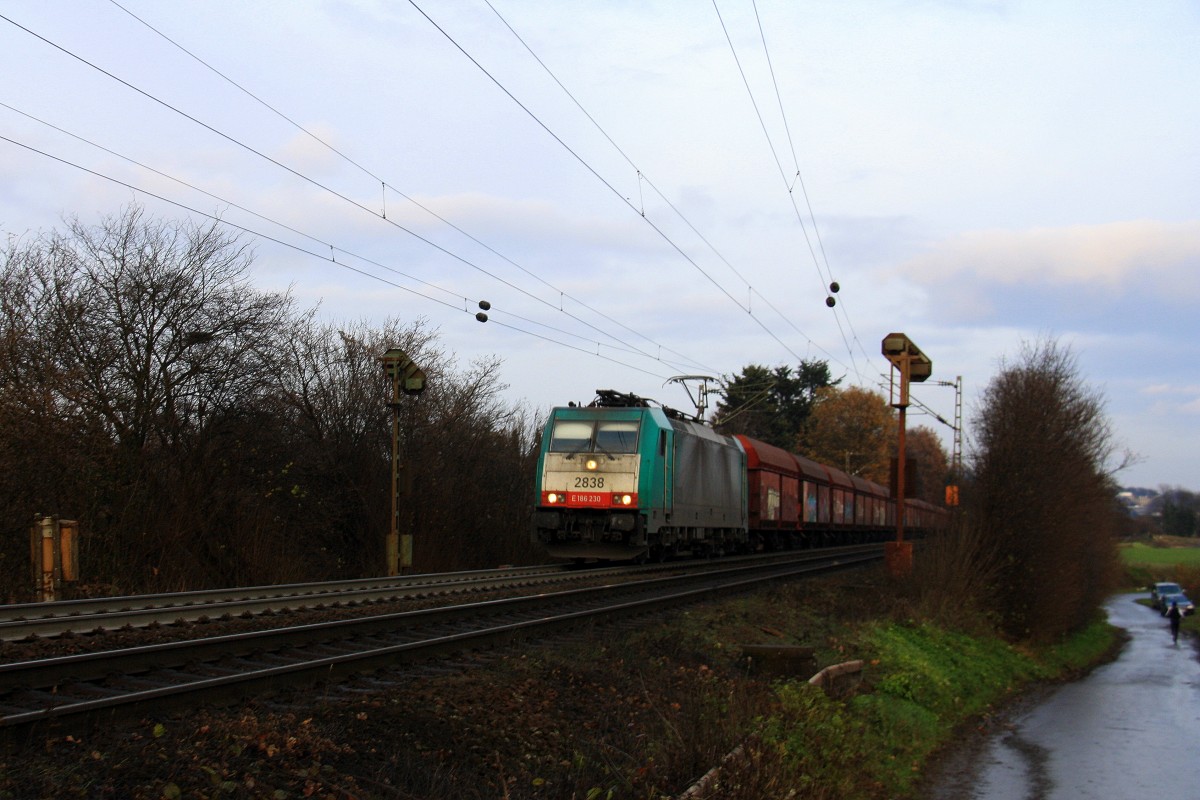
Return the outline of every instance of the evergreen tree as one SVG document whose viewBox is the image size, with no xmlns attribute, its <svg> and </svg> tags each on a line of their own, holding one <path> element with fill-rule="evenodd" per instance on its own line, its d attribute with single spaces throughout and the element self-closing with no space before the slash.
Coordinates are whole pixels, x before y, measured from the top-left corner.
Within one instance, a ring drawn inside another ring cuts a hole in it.
<svg viewBox="0 0 1200 800">
<path fill-rule="evenodd" d="M 725 434 L 742 434 L 787 449 L 792 449 L 809 418 L 819 390 L 837 385 L 842 379 L 832 380 L 827 361 L 805 361 L 795 371 L 787 365 L 772 368 L 755 364 L 747 365 L 738 376 L 724 376 L 714 422 L 716 428 Z"/>
<path fill-rule="evenodd" d="M 1163 533 L 1171 536 L 1192 537 L 1196 535 L 1196 527 L 1197 523 L 1195 505 L 1195 496 L 1188 492 L 1179 490 L 1164 493 L 1161 515 Z"/>
</svg>

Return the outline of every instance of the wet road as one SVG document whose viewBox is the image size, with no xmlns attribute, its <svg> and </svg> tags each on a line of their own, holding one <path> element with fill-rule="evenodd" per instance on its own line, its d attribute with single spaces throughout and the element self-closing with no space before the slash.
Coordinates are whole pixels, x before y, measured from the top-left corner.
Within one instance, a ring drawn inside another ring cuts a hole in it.
<svg viewBox="0 0 1200 800">
<path fill-rule="evenodd" d="M 1062 686 L 1011 719 L 1004 732 L 992 736 L 968 763 L 946 764 L 948 774 L 927 797 L 961 800 L 1115 800 L 1155 798 L 1200 798 L 1200 664 L 1192 641 L 1184 637 L 1174 646 L 1167 623 L 1156 611 L 1133 602 L 1146 594 L 1120 595 L 1107 603 L 1110 622 L 1127 630 L 1132 637 L 1119 658 L 1078 682 Z"/>
</svg>

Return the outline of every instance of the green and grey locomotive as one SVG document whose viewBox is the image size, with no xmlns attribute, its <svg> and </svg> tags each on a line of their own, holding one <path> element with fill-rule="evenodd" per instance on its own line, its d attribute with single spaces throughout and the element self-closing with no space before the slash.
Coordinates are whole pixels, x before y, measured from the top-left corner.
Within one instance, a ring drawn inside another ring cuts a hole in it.
<svg viewBox="0 0 1200 800">
<path fill-rule="evenodd" d="M 537 469 L 537 507 L 534 514 L 535 536 L 552 556 L 582 559 L 622 559 L 690 554 L 719 554 L 745 547 L 747 540 L 745 454 L 733 438 L 722 436 L 696 420 L 632 395 L 602 389 L 593 403 L 585 407 L 556 407 L 552 412 L 543 436 Z"/>
<path fill-rule="evenodd" d="M 723 436 L 697 419 L 631 394 L 599 389 L 595 400 L 587 406 L 558 407 L 552 411 L 544 431 L 537 465 L 533 539 L 543 544 L 551 556 L 579 560 L 613 560 L 716 555 L 757 550 L 884 541 L 895 527 L 895 503 L 886 488 L 745 436 Z M 915 536 L 942 525 L 946 510 L 911 499 L 906 504 L 905 525 Z"/>
</svg>

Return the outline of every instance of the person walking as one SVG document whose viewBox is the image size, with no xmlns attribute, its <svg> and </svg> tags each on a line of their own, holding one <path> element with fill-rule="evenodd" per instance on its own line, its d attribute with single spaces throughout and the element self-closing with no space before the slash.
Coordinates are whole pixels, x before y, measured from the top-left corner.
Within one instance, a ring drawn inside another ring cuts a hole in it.
<svg viewBox="0 0 1200 800">
<path fill-rule="evenodd" d="M 1178 606 L 1177 601 L 1172 601 L 1171 606 L 1166 615 L 1169 621 L 1173 640 L 1173 643 L 1177 644 L 1181 621 L 1183 616 L 1183 612 Z"/>
</svg>

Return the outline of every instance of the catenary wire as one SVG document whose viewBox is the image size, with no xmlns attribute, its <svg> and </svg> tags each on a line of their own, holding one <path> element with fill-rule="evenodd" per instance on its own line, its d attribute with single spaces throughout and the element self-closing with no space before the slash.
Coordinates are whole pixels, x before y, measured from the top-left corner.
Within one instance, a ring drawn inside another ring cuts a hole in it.
<svg viewBox="0 0 1200 800">
<path fill-rule="evenodd" d="M 790 203 L 817 271 L 819 278 L 824 285 L 825 277 L 821 272 L 821 266 L 808 231 L 785 173 L 772 139 L 737 52 L 731 36 L 716 1 L 712 0 L 714 9 L 758 121 L 789 198 Z M 834 318 L 854 368 L 855 374 L 859 374 L 853 350 L 837 312 L 834 307 Z M 826 289 L 827 299 L 829 295 Z"/>
<path fill-rule="evenodd" d="M 396 187 L 325 140 L 303 126 L 248 89 L 123 6 L 116 0 L 109 0 L 112 4 L 163 39 L 316 142 L 381 184 L 385 190 L 390 190 L 410 203 L 529 276 L 543 285 L 610 323 L 700 368 L 711 369 L 664 345 L 602 312 L 586 302 L 566 292 L 497 250 Z M 560 307 L 558 311 L 604 335 L 617 341 L 621 340 Z M 386 207 L 381 216 L 386 219 Z"/>
<path fill-rule="evenodd" d="M 795 146 L 774 67 L 756 0 L 751 0 L 760 37 L 779 108 L 795 171 L 795 175 L 805 201 L 809 219 L 812 221 L 813 230 L 827 275 L 832 283 L 833 274 L 809 194 L 801 172 Z M 843 298 L 838 307 L 850 330 L 851 339 L 858 347 L 867 363 L 871 363 L 871 357 L 867 352 L 856 330 Z M 848 344 L 848 348 L 853 361 L 852 346 Z M 788 192 L 792 194 L 792 187 L 788 186 Z"/>
<path fill-rule="evenodd" d="M 240 142 L 238 142 L 230 137 L 229 137 L 217 130 L 208 126 L 192 117 L 167 104 L 160 100 L 149 95 L 136 87 L 133 86 L 127 82 L 121 80 L 121 79 L 117 78 L 109 73 L 105 72 L 104 70 L 100 70 L 110 77 L 144 95 L 150 99 L 154 100 L 176 112 L 181 114 L 194 122 L 218 134 L 240 146 L 244 147 L 259 156 L 269 161 L 299 177 L 306 180 L 325 191 L 330 192 L 344 200 L 351 203 L 356 206 L 363 210 L 367 211 L 368 213 L 372 213 L 372 215 L 377 216 L 372 210 L 367 208 L 356 202 L 338 193 L 307 177 L 289 168 L 285 165 L 281 164 L 273 159 L 262 154 L 257 151 L 253 150 L 253 148 L 250 148 Z M 453 257 L 458 258 L 458 257 L 435 244 L 412 232 L 408 230 L 402 226 L 397 225 L 397 227 L 404 231 L 409 233 L 419 239 L 426 242 L 428 244 L 435 247 L 440 250 Z M 384 269 L 387 269 L 391 271 L 396 272 L 396 271 L 391 268 L 381 264 L 377 262 L 373 262 L 368 259 L 362 259 L 354 254 L 347 251 L 342 250 L 341 252 L 356 258 L 363 260 L 368 263 L 371 263 Z M 365 271 L 359 270 L 344 264 L 340 264 L 340 265 L 352 270 L 352 271 L 359 272 L 365 275 L 372 277 L 376 277 L 376 279 L 392 285 L 397 285 L 395 284 L 390 284 L 392 283 L 376 276 L 371 275 Z M 67 51 L 51 42 L 49 42 L 42 37 L 41 37 L 36 34 L 32 34 L 38 38 L 43 40 L 61 50 L 64 52 L 68 52 L 68 54 L 78 59 L 79 58 L 79 57 Z M 409 278 L 413 280 L 417 280 L 419 282 L 441 291 L 448 291 L 443 289 L 442 289 L 431 284 L 426 284 L 422 281 L 420 281 L 412 276 L 405 275 L 397 272 L 399 274 Z M 572 334 L 564 331 L 560 331 L 552 326 L 543 326 L 549 329 L 557 331 L 561 333 L 583 339 L 585 337 L 579 337 L 575 334 Z M 563 346 L 571 347 L 581 352 L 588 353 L 590 354 L 591 351 L 580 348 L 573 347 L 564 343 L 560 342 L 555 342 Z M 333 258 L 328 258 L 315 253 L 309 253 L 323 260 L 332 261 L 335 263 L 339 263 Z M 548 341 L 556 341 L 548 337 L 544 337 L 537 334 L 532 333 L 528 331 L 521 331 L 531 335 L 538 336 L 538 338 L 542 338 Z M 265 238 L 274 241 L 282 243 L 288 246 L 293 246 L 283 242 L 282 242 L 274 237 L 267 236 L 264 234 L 260 234 Z M 396 287 L 405 289 L 405 291 L 409 291 L 432 300 L 434 298 L 429 298 L 425 295 L 423 295 L 419 292 L 414 292 L 406 287 L 398 286 Z M 146 192 L 143 190 L 136 189 L 136 187 L 129 187 L 135 189 L 135 191 L 143 191 L 146 195 L 158 197 L 152 193 Z M 504 325 L 503 323 L 497 322 L 497 324 L 517 330 L 522 330 L 509 325 Z M 592 342 L 598 346 L 596 347 L 607 346 L 611 346 L 601 342 Z M 283 227 L 287 228 L 287 226 L 282 226 L 282 223 L 278 223 L 272 220 L 267 219 L 268 218 L 263 217 L 263 219 L 266 219 L 271 222 L 274 224 L 278 224 Z M 304 236 L 308 236 L 308 235 L 294 229 L 289 229 L 298 234 Z M 80 60 L 96 69 L 100 69 L 99 68 L 82 59 L 79 59 Z M 511 286 L 513 285 L 508 283 L 508 282 L 498 278 L 496 279 L 507 285 Z M 542 323 L 538 323 L 531 320 L 525 320 L 533 324 L 538 325 L 542 325 Z M 662 193 L 658 191 L 657 187 L 654 187 L 652 183 L 650 185 L 654 188 L 656 192 L 658 192 L 661 197 Z M 253 231 L 249 231 L 249 229 L 241 228 L 241 226 L 233 226 L 247 231 L 253 233 Z M 453 308 L 457 308 L 458 307 L 449 304 L 443 303 L 443 304 Z M 0 18 L 3 18 L 12 23 L 12 20 L 10 20 L 2 15 L 0 15 Z M 167 200 L 166 198 L 158 198 L 164 200 L 164 201 L 173 203 L 174 201 Z M 30 33 L 33 33 L 27 29 L 23 28 L 23 26 L 17 25 L 17 27 L 20 27 Z M 183 208 L 187 208 L 188 207 L 181 204 L 176 203 L 174 204 L 179 205 Z M 357 166 L 361 166 L 351 160 L 350 159 L 350 163 L 354 163 L 356 167 Z M 661 359 L 656 359 L 664 363 L 670 363 L 666 361 Z M 635 351 L 642 355 L 648 355 L 640 351 Z M 459 258 L 461 260 L 470 265 L 470 264 L 463 259 Z M 511 287 L 521 291 L 518 287 Z M 517 318 L 524 319 L 516 316 L 518 315 L 512 315 Z M 331 245 L 331 253 L 334 248 Z M 757 291 L 750 287 L 754 291 L 757 295 Z M 222 220 L 226 224 L 231 224 L 233 223 L 228 223 Z M 247 212 L 252 214 L 255 212 Z M 485 270 L 485 274 L 489 274 Z M 797 331 L 801 333 L 799 330 L 797 327 Z M 599 351 L 595 354 L 599 355 Z M 240 205 L 236 207 L 241 208 Z M 314 241 L 320 241 L 315 239 L 314 239 Z M 452 293 L 446 292 L 449 294 L 454 294 Z M 636 366 L 632 368 L 637 369 Z M 23 113 L 22 111 L 17 113 Z M 69 163 L 68 161 L 63 163 Z M 98 174 L 97 172 L 92 174 Z M 392 188 L 391 186 L 386 188 Z M 203 191 L 202 189 L 197 191 Z M 313 238 L 312 236 L 307 238 Z M 599 356 L 603 358 L 605 356 Z M 652 358 L 652 356 L 646 356 Z M 621 363 L 620 361 L 615 363 Z M 652 372 L 647 374 L 653 374 Z M 663 199 L 666 200 L 665 196 Z M 201 212 L 195 212 L 198 213 L 203 213 Z M 209 215 L 203 215 L 206 216 L 211 216 Z M 434 301 L 437 302 L 442 302 L 440 301 Z M 68 135 L 73 135 L 72 133 Z M 104 175 L 100 177 L 105 177 Z M 165 177 L 170 177 L 169 175 Z M 195 188 L 194 186 L 190 188 Z M 226 200 L 222 202 L 227 202 Z M 308 250 L 304 252 L 309 252 Z M 760 325 L 762 324 L 760 320 Z M 776 337 L 776 338 L 778 342 L 778 338 Z M 608 360 L 613 360 L 612 358 Z M 786 320 L 786 317 L 783 318 Z M 338 153 L 341 155 L 345 155 Z M 262 215 L 256 215 L 261 216 Z M 780 316 L 783 317 L 783 315 Z M 13 140 L 8 140 L 11 141 Z M 158 173 L 161 174 L 163 173 Z M 247 209 L 242 209 L 245 210 Z M 731 267 L 732 269 L 732 264 Z M 496 276 L 491 276 L 494 277 Z M 669 201 L 668 202 L 669 205 Z M 736 274 L 736 270 L 735 271 Z"/>
<path fill-rule="evenodd" d="M 741 62 L 728 29 L 716 1 L 712 0 L 714 9 L 742 81 L 743 85 L 746 90 L 760 127 L 765 137 L 773 160 L 784 184 L 791 194 L 790 188 L 776 149 Z M 821 265 L 809 235 L 808 229 L 799 213 L 798 207 L 795 207 L 799 223 L 807 246 L 818 273 L 819 280 L 822 284 L 822 293 L 827 293 L 825 286 L 829 279 L 821 273 Z"/>
<path fill-rule="evenodd" d="M 409 3 L 479 70 L 538 125 L 623 203 L 646 222 L 651 229 L 703 276 L 752 319 L 765 332 L 796 359 L 802 358 L 757 316 L 705 270 L 657 225 L 620 192 L 589 163 L 564 141 L 510 91 L 413 0 Z"/>
<path fill-rule="evenodd" d="M 0 18 L 21 29 L 64 53 L 212 132 L 354 206 L 384 220 L 457 260 L 540 302 L 546 302 L 535 296 L 410 230 L 380 215 L 358 202 L 285 165 L 135 86 L 8 18 L 0 13 Z M 418 6 L 411 0 L 411 4 L 495 84 L 607 187 L 632 208 L 631 204 L 609 183 L 501 84 Z M 779 344 L 796 358 L 801 358 L 761 320 L 732 296 L 654 223 L 646 218 L 647 223 L 682 256 L 749 315 L 753 320 Z M 654 358 L 639 350 L 643 356 Z M 702 367 L 699 363 L 689 359 L 692 363 Z"/>
<path fill-rule="evenodd" d="M 419 240 L 459 262 L 548 307 L 573 316 L 560 308 L 497 275 L 410 229 L 377 213 L 359 202 L 290 167 L 151 94 L 5 16 L 0 13 L 0 18 L 69 56 L 143 96 L 260 158 L 265 160 L 321 190 L 326 192 Z M 626 347 L 651 360 L 658 360 L 654 356 L 622 341 Z M 621 340 L 576 317 L 579 322 L 616 341 Z M 683 356 L 690 364 L 706 368 L 698 362 Z"/>
<path fill-rule="evenodd" d="M 525 49 L 602 135 L 631 167 L 637 172 L 639 183 L 643 181 L 652 188 L 655 192 L 672 210 L 748 287 L 750 291 L 762 298 L 766 304 L 786 322 L 790 323 L 789 319 L 777 309 L 750 284 L 742 275 L 675 206 L 658 188 L 633 161 L 628 155 L 612 138 L 593 116 L 561 81 L 489 0 L 484 0 L 485 3 Z M 788 191 L 793 210 L 803 232 L 819 276 L 823 280 L 821 273 L 821 261 L 813 247 L 801 214 L 794 197 L 793 186 L 788 183 L 774 146 L 750 87 L 723 19 L 721 19 L 721 24 L 740 72 L 746 89 L 749 95 L 780 174 Z M 760 16 L 755 2 L 754 9 L 760 35 L 767 58 L 776 95 L 787 136 L 789 147 L 796 165 L 796 176 L 801 188 L 808 209 L 809 217 L 813 221 L 814 232 L 831 284 L 832 277 L 823 243 L 819 232 L 809 196 L 798 166 L 798 161 L 788 125 L 781 95 L 770 58 Z M 535 115 L 514 96 L 487 70 L 419 7 L 414 0 L 410 0 L 411 4 L 478 68 L 554 138 L 611 190 L 625 201 L 633 210 L 638 211 L 632 204 L 618 192 L 557 136 Z M 835 310 L 834 316 L 852 363 L 851 369 L 862 378 L 854 358 L 853 348 L 845 333 Z M 851 331 L 853 340 L 863 349 L 849 317 L 843 307 L 842 312 Z M 918 400 L 914 400 L 913 405 L 917 405 L 936 418 L 944 422 L 942 418 Z M 731 299 L 750 314 L 749 307 L 744 307 L 721 287 L 717 286 Z M 791 325 L 796 332 L 808 339 L 798 327 Z M 841 362 L 822 348 L 820 349 L 836 361 Z M 713 2 L 720 20 L 720 12 L 715 0 Z M 708 274 L 700 270 L 710 281 L 715 282 Z M 880 379 L 884 378 L 882 373 L 877 373 Z M 796 358 L 800 357 L 787 348 Z M 640 215 L 646 217 L 643 210 Z"/>
<path fill-rule="evenodd" d="M 186 204 L 94 170 L 0 134 L 0 140 L 96 177 L 126 188 L 136 193 L 159 200 L 191 213 L 315 258 L 319 259 L 454 310 L 466 313 L 472 313 L 467 309 L 431 296 L 365 270 L 337 260 L 334 254 L 334 250 L 350 255 L 354 254 L 331 245 L 331 253 L 327 256 L 296 244 L 200 210 Z M 665 376 L 602 354 L 598 348 L 610 345 L 593 340 L 589 343 L 596 345 L 597 350 L 586 349 L 539 334 L 502 321 L 489 318 L 490 323 L 615 363 L 653 377 L 665 379 Z M 391 270 L 397 274 L 443 292 L 448 291 L 419 279 Z M 387 269 L 391 269 L 370 260 L 354 257 Z M 509 314 L 515 318 L 530 321 L 514 314 Z M 321 241 L 305 234 L 301 234 L 315 241 Z M 664 361 L 667 366 L 677 366 Z"/>
<path fill-rule="evenodd" d="M 199 187 L 69 131 L 0 101 L 0 106 L 33 121 L 152 173 L 268 223 L 307 239 L 329 250 L 355 259 L 412 281 L 428 288 L 458 299 L 461 295 L 430 282 L 324 240 Z M 610 347 L 630 354 L 653 358 L 642 352 L 628 347 L 619 347 L 599 341 L 506 310 L 502 312 L 525 322 L 571 338 L 579 339 L 600 346 Z M 681 364 L 658 358 L 664 365 L 681 368 Z"/>
<path fill-rule="evenodd" d="M 747 287 L 753 296 L 757 296 L 769 308 L 812 346 L 816 347 L 832 359 L 836 358 L 814 341 L 764 295 L 755 288 L 745 277 L 690 220 L 632 159 L 567 87 L 489 0 L 483 0 L 487 5 L 530 55 L 595 128 L 638 175 L 639 185 L 643 182 L 651 188 L 659 199 L 663 201 L 670 209 Z M 749 305 L 743 309 L 751 312 Z"/>
</svg>

